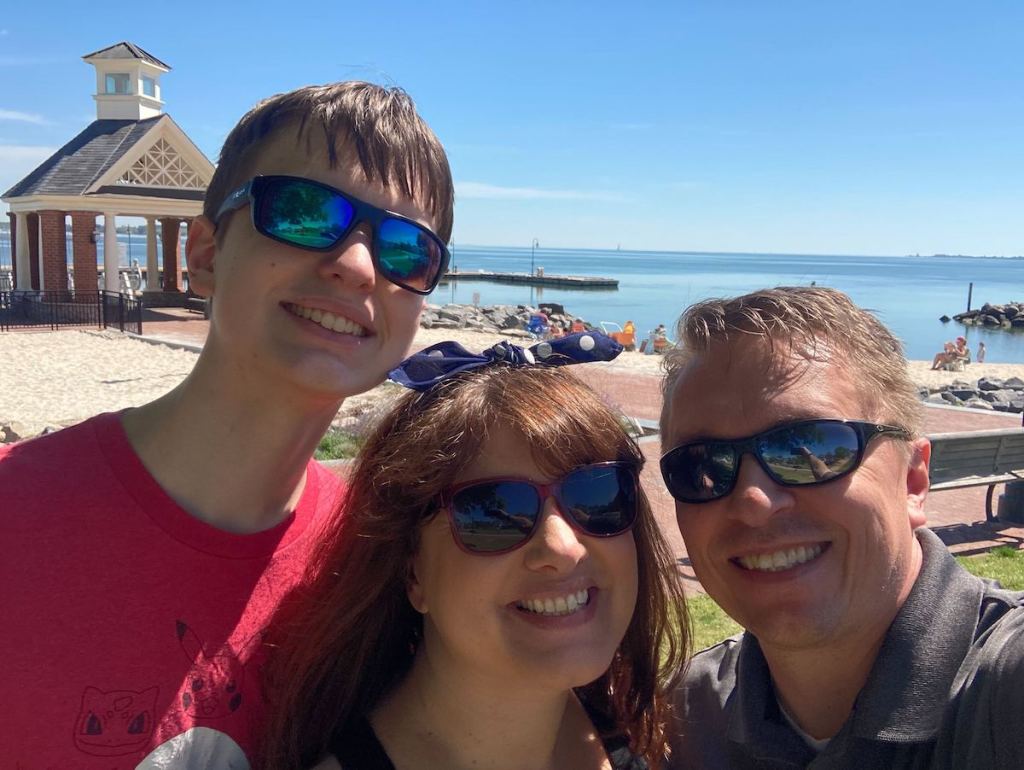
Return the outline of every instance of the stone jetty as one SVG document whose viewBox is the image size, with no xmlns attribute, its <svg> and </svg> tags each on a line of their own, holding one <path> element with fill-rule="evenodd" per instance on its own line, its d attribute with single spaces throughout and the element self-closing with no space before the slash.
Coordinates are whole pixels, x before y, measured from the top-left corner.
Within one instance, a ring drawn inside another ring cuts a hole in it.
<svg viewBox="0 0 1024 770">
<path fill-rule="evenodd" d="M 951 320 L 946 314 L 939 319 L 944 322 L 954 320 L 967 325 L 983 326 L 988 328 L 1017 329 L 1024 330 L 1024 303 L 1018 302 L 1010 302 L 1003 304 L 995 305 L 988 303 L 984 304 L 980 309 L 971 310 L 954 315 Z"/>
</svg>

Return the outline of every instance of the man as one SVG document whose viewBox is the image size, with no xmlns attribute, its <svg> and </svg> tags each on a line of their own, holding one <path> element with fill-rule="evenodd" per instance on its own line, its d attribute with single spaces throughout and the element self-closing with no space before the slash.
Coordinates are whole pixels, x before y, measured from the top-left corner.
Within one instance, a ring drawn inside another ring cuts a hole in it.
<svg viewBox="0 0 1024 770">
<path fill-rule="evenodd" d="M 765 290 L 733 299 L 705 301 L 689 309 L 679 322 L 679 346 L 666 359 L 663 477 L 677 502 L 677 519 L 696 575 L 708 592 L 747 631 L 695 656 L 678 696 L 671 768 L 1018 768 L 1024 756 L 1024 734 L 1017 723 L 1024 706 L 1024 594 L 1005 591 L 964 572 L 924 524 L 930 446 L 920 435 L 922 409 L 907 373 L 900 343 L 883 325 L 836 290 L 807 287 Z"/>
<path fill-rule="evenodd" d="M 409 350 L 425 298 L 446 266 L 453 207 L 453 183 L 444 151 L 403 91 L 354 82 L 306 88 L 271 98 L 249 112 L 228 136 L 201 215 L 189 227 L 187 260 L 192 290 L 213 299 L 208 339 L 192 373 L 172 392 L 140 408 L 103 416 L 0 452 L 0 607 L 4 608 L 0 685 L 0 766 L 30 768 L 248 768 L 262 715 L 259 681 L 263 628 L 284 595 L 297 584 L 318 531 L 328 525 L 342 491 L 335 477 L 309 459 L 344 398 L 376 386 Z"/>
</svg>

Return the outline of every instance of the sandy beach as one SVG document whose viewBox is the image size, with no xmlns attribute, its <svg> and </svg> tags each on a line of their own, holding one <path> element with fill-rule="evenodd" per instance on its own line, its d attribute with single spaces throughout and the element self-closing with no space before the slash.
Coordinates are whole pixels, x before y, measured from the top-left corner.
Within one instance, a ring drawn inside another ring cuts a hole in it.
<svg viewBox="0 0 1024 770">
<path fill-rule="evenodd" d="M 48 425 L 60 426 L 73 423 L 97 413 L 143 404 L 172 388 L 189 373 L 198 355 L 193 351 L 147 342 L 110 331 L 66 330 L 51 332 L 23 332 L 0 334 L 0 423 L 16 421 L 31 435 Z M 912 361 L 909 369 L 915 383 L 933 388 L 961 379 L 973 382 L 982 377 L 1006 378 L 1012 376 L 1024 377 L 1024 364 L 971 364 L 965 372 L 930 371 L 930 362 Z M 364 395 L 347 400 L 337 420 L 340 425 L 356 428 L 389 401 L 391 394 L 398 392 L 396 386 L 381 386 Z M 443 340 L 456 340 L 475 353 L 502 338 L 489 333 L 444 329 L 420 329 L 413 347 L 418 350 Z M 610 376 L 620 374 L 660 376 L 661 356 L 623 352 L 616 361 L 590 365 L 604 368 Z M 523 344 L 523 337 L 507 337 L 514 343 Z"/>
</svg>

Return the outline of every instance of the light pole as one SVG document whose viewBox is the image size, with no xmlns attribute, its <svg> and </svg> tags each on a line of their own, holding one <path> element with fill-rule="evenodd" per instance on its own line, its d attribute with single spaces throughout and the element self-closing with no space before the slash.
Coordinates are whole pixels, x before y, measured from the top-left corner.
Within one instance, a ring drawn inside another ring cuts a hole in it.
<svg viewBox="0 0 1024 770">
<path fill-rule="evenodd" d="M 537 238 L 533 238 L 531 246 L 531 269 L 530 274 L 532 277 L 535 273 L 535 269 L 534 265 L 535 259 L 535 251 L 539 246 L 539 242 Z"/>
</svg>

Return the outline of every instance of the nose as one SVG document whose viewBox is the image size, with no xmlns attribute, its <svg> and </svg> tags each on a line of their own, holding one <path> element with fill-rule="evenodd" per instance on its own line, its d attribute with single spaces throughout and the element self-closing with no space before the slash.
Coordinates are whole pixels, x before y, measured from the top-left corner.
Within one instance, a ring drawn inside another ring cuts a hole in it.
<svg viewBox="0 0 1024 770">
<path fill-rule="evenodd" d="M 586 555 L 587 551 L 577 532 L 569 523 L 558 507 L 553 497 L 549 497 L 545 502 L 541 520 L 536 531 L 526 547 L 526 567 L 535 570 L 569 574 Z"/>
<path fill-rule="evenodd" d="M 796 504 L 792 488 L 781 485 L 771 478 L 752 454 L 744 454 L 740 459 L 736 483 L 732 492 L 726 497 L 727 514 L 733 518 L 741 521 L 749 526 L 760 526 L 768 523 L 776 514 L 790 509 Z"/>
<path fill-rule="evenodd" d="M 319 264 L 319 270 L 322 277 L 330 281 L 339 281 L 348 287 L 369 291 L 375 287 L 376 273 L 371 254 L 373 234 L 370 224 L 361 223 L 354 228 L 341 243 L 332 250 L 323 255 Z"/>
</svg>

